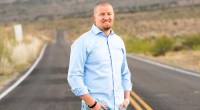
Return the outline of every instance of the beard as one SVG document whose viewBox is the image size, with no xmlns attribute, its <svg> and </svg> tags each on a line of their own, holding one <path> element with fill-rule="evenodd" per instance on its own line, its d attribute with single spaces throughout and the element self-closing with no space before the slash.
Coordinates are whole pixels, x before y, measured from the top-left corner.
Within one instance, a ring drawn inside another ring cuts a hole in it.
<svg viewBox="0 0 200 110">
<path fill-rule="evenodd" d="M 105 20 L 104 22 L 103 20 L 103 23 L 102 27 L 104 31 L 106 31 L 110 30 L 112 26 L 112 22 L 109 20 Z M 107 22 L 109 23 L 106 23 Z"/>
<path fill-rule="evenodd" d="M 107 31 L 111 29 L 112 25 L 110 24 L 106 25 L 104 25 L 103 28 L 104 31 Z"/>
<path fill-rule="evenodd" d="M 106 26 L 108 27 L 103 27 L 103 30 L 106 31 L 110 30 L 111 28 L 111 26 Z"/>
</svg>

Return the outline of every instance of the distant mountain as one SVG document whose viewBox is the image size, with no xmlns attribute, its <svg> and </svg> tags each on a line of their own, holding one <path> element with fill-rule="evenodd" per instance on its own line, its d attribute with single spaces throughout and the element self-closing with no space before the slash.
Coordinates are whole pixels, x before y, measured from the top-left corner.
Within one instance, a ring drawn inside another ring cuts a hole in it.
<svg viewBox="0 0 200 110">
<path fill-rule="evenodd" d="M 15 2 L 17 0 L 1 0 L 0 3 L 1 4 L 6 4 Z"/>
<path fill-rule="evenodd" d="M 49 19 L 56 16 L 80 16 L 91 15 L 93 7 L 97 2 L 101 1 L 103 0 L 0 0 L 0 21 L 10 21 L 24 19 L 38 19 L 42 17 L 49 17 Z M 143 10 L 154 9 L 170 7 L 188 5 L 193 5 L 200 4 L 200 0 L 106 0 L 111 3 L 112 3 L 114 7 L 116 12 L 126 12 L 131 11 L 131 12 Z"/>
</svg>

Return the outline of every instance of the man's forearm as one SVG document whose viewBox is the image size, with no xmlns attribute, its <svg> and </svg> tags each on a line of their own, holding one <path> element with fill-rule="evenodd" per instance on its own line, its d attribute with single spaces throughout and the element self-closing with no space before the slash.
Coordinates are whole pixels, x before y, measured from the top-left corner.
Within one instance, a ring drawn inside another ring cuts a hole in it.
<svg viewBox="0 0 200 110">
<path fill-rule="evenodd" d="M 124 99 L 129 99 L 130 97 L 130 91 L 126 90 L 124 92 Z"/>
<path fill-rule="evenodd" d="M 95 98 L 94 100 L 90 94 L 83 94 L 85 95 L 81 95 L 80 98 L 86 102 L 89 106 L 92 106 L 95 102 Z"/>
</svg>

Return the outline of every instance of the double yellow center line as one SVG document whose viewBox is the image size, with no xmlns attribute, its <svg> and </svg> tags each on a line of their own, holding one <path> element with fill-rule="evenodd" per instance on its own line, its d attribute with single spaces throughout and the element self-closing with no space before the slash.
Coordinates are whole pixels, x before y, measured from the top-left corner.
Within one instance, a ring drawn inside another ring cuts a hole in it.
<svg viewBox="0 0 200 110">
<path fill-rule="evenodd" d="M 142 97 L 141 99 L 134 91 L 131 91 L 130 103 L 131 103 L 136 110 L 153 110 L 143 99 L 142 101 Z"/>
</svg>

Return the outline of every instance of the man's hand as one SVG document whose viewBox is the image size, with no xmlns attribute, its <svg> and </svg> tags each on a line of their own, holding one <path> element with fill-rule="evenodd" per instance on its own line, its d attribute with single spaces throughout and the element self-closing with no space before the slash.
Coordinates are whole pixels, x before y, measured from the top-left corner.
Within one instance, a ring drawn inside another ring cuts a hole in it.
<svg viewBox="0 0 200 110">
<path fill-rule="evenodd" d="M 107 110 L 107 108 L 102 104 L 97 102 L 97 105 L 93 108 L 89 110 L 100 110 L 102 107 L 103 110 Z"/>
<path fill-rule="evenodd" d="M 121 107 L 123 107 L 127 108 L 129 104 L 130 103 L 126 100 L 125 100 L 121 103 L 123 104 L 120 104 L 119 110 L 123 108 Z"/>
</svg>

